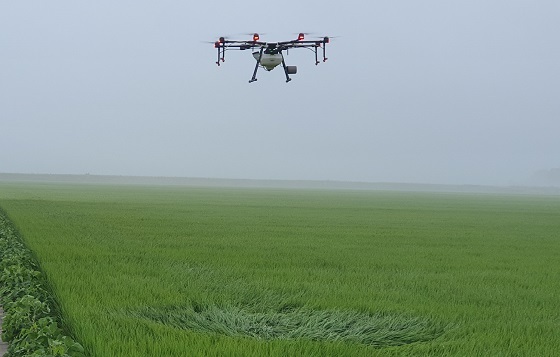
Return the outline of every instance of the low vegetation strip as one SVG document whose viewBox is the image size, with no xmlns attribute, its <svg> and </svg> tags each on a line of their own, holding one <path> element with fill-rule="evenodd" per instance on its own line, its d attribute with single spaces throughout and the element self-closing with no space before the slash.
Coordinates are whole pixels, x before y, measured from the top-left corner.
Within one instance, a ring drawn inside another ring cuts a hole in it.
<svg viewBox="0 0 560 357">
<path fill-rule="evenodd" d="M 5 355 L 9 357 L 24 356 L 84 356 L 84 351 L 81 345 L 65 334 L 60 327 L 58 316 L 53 311 L 54 301 L 47 288 L 41 273 L 35 261 L 4 214 L 0 210 L 0 303 L 5 310 L 2 329 L 2 339 L 10 344 Z"/>
</svg>

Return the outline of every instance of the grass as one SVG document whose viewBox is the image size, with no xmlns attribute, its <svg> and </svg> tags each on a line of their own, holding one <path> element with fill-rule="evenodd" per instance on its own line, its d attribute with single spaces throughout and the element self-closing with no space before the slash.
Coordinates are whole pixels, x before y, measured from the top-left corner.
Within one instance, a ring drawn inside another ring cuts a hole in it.
<svg viewBox="0 0 560 357">
<path fill-rule="evenodd" d="M 0 205 L 14 222 L 38 260 L 54 290 L 68 326 L 91 356 L 117 356 L 326 355 L 337 356 L 458 355 L 498 356 L 525 355 L 554 356 L 560 348 L 560 313 L 557 307 L 560 291 L 560 197 L 532 196 L 429 194 L 363 191 L 321 191 L 77 185 L 2 183 L 0 187 Z"/>
</svg>

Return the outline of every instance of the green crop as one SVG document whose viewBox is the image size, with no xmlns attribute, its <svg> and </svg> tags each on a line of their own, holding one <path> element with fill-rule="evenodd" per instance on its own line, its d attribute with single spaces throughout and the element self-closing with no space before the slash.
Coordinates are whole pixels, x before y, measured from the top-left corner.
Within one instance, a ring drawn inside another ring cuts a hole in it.
<svg viewBox="0 0 560 357">
<path fill-rule="evenodd" d="M 91 356 L 284 356 L 288 355 L 335 356 L 466 355 L 489 356 L 531 355 L 554 356 L 560 349 L 560 315 L 557 304 L 560 293 L 560 197 L 409 193 L 370 191 L 331 191 L 198 188 L 194 187 L 9 184 L 0 184 L 0 205 L 8 214 L 37 259 L 54 292 L 64 320 Z"/>
</svg>

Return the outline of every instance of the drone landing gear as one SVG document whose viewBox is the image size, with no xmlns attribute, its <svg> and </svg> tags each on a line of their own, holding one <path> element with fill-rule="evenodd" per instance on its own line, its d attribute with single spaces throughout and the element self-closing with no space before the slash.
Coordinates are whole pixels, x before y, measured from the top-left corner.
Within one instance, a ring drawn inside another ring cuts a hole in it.
<svg viewBox="0 0 560 357">
<path fill-rule="evenodd" d="M 286 77 L 286 83 L 290 82 L 291 80 L 291 78 L 289 76 L 288 66 L 286 66 L 286 64 L 284 60 L 284 58 L 282 55 L 282 63 Z"/>
<path fill-rule="evenodd" d="M 259 67 L 264 49 L 264 47 L 261 47 L 259 54 L 258 61 L 257 59 L 256 64 L 254 70 L 253 75 L 251 79 L 250 81 L 249 79 L 249 83 L 251 83 L 255 81 L 257 81 L 256 75 Z"/>
<path fill-rule="evenodd" d="M 318 47 L 322 47 L 323 57 L 323 62 L 326 62 L 328 58 L 326 56 L 326 43 L 328 43 L 328 39 L 326 37 L 323 43 L 325 44 L 323 46 L 319 45 L 322 43 L 317 43 L 316 46 L 313 51 L 314 51 L 315 55 L 315 65 L 317 65 L 321 62 L 318 59 Z"/>
<path fill-rule="evenodd" d="M 217 48 L 217 53 L 218 55 L 216 63 L 219 67 L 220 65 L 220 61 L 223 62 L 225 62 L 225 51 L 226 49 L 224 44 L 225 40 L 222 36 L 219 41 L 215 42 L 214 46 Z"/>
</svg>

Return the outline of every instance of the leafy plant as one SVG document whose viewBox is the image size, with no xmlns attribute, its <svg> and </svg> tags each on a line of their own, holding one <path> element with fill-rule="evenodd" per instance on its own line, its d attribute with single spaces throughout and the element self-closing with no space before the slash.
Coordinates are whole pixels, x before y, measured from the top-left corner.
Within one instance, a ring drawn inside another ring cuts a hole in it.
<svg viewBox="0 0 560 357">
<path fill-rule="evenodd" d="M 31 255 L 19 238 L 7 218 L 0 211 L 0 302 L 5 310 L 5 315 L 2 328 L 3 332 L 2 339 L 10 343 L 6 357 L 27 356 L 84 356 L 84 348 L 70 337 L 65 335 L 58 324 L 51 305 L 54 300 L 45 287 L 42 275 Z"/>
</svg>

